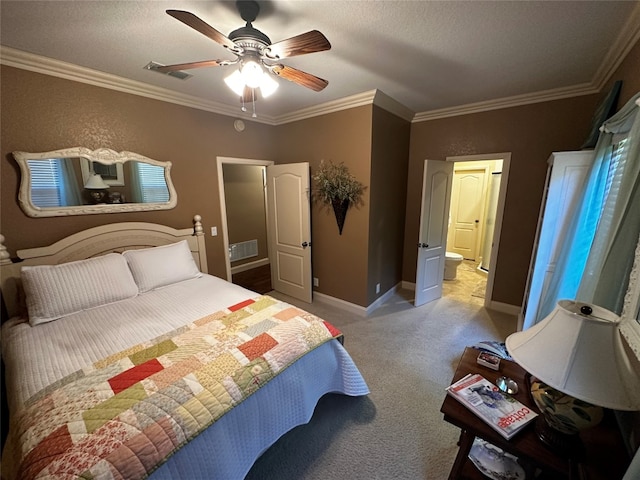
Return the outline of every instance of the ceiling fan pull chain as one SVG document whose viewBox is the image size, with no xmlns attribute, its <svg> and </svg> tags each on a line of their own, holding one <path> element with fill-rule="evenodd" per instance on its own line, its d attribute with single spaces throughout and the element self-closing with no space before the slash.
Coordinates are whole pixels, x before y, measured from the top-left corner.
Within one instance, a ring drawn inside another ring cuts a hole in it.
<svg viewBox="0 0 640 480">
<path fill-rule="evenodd" d="M 252 93 L 252 99 L 253 109 L 252 118 L 256 118 L 257 116 L 255 108 L 255 88 L 253 88 L 251 89 Z"/>
</svg>

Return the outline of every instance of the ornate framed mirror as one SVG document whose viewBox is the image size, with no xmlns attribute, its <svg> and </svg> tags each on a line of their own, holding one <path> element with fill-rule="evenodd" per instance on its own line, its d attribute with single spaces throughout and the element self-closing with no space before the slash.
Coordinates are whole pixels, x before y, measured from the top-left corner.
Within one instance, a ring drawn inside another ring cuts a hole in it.
<svg viewBox="0 0 640 480">
<path fill-rule="evenodd" d="M 21 180 L 18 198 L 21 208 L 29 217 L 43 217 L 162 210 L 174 208 L 177 203 L 177 195 L 170 176 L 171 162 L 160 162 L 132 152 L 118 152 L 108 149 L 100 149 L 93 151 L 83 147 L 76 147 L 48 152 L 36 153 L 17 151 L 12 153 L 21 168 Z"/>
</svg>

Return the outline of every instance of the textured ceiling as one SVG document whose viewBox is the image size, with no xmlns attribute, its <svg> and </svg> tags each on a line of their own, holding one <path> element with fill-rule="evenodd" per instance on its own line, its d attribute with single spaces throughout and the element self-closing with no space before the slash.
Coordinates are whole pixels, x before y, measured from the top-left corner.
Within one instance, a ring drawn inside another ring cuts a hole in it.
<svg viewBox="0 0 640 480">
<path fill-rule="evenodd" d="M 282 63 L 327 79 L 330 85 L 319 94 L 280 78 L 278 92 L 257 105 L 258 114 L 273 118 L 377 89 L 416 113 L 542 92 L 596 84 L 619 36 L 637 30 L 638 2 L 594 1 L 336 1 L 260 1 L 262 10 L 254 25 L 275 42 L 314 29 L 322 31 L 332 44 L 332 50 L 286 59 Z M 239 108 L 239 100 L 222 81 L 234 67 L 205 68 L 188 71 L 194 76 L 184 81 L 143 69 L 149 61 L 168 64 L 201 60 L 234 58 L 221 46 L 164 13 L 168 9 L 189 10 L 225 35 L 243 25 L 233 1 L 16 1 L 2 0 L 0 39 L 2 45 L 221 104 Z"/>
</svg>

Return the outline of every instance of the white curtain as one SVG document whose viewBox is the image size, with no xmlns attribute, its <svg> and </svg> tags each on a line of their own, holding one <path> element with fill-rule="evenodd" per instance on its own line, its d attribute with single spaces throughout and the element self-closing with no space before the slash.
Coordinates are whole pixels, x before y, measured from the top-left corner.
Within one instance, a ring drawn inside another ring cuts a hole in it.
<svg viewBox="0 0 640 480">
<path fill-rule="evenodd" d="M 611 145 L 615 138 L 626 138 L 623 149 L 619 152 L 617 166 L 612 176 L 608 194 L 600 218 L 576 298 L 581 301 L 594 303 L 617 313 L 621 313 L 625 293 L 627 289 L 629 275 L 634 262 L 634 253 L 640 231 L 640 115 L 638 115 L 640 98 L 640 92 L 624 106 L 619 112 L 603 124 L 601 136 L 606 144 Z"/>
</svg>

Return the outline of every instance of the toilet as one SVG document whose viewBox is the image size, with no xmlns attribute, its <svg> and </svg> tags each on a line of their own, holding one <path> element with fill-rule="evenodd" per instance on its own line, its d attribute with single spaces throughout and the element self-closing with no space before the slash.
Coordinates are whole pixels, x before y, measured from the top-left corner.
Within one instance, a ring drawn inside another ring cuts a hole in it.
<svg viewBox="0 0 640 480">
<path fill-rule="evenodd" d="M 456 278 L 457 270 L 458 265 L 462 262 L 463 256 L 459 254 L 452 252 L 446 252 L 445 258 L 444 279 L 447 280 L 453 280 Z"/>
</svg>

